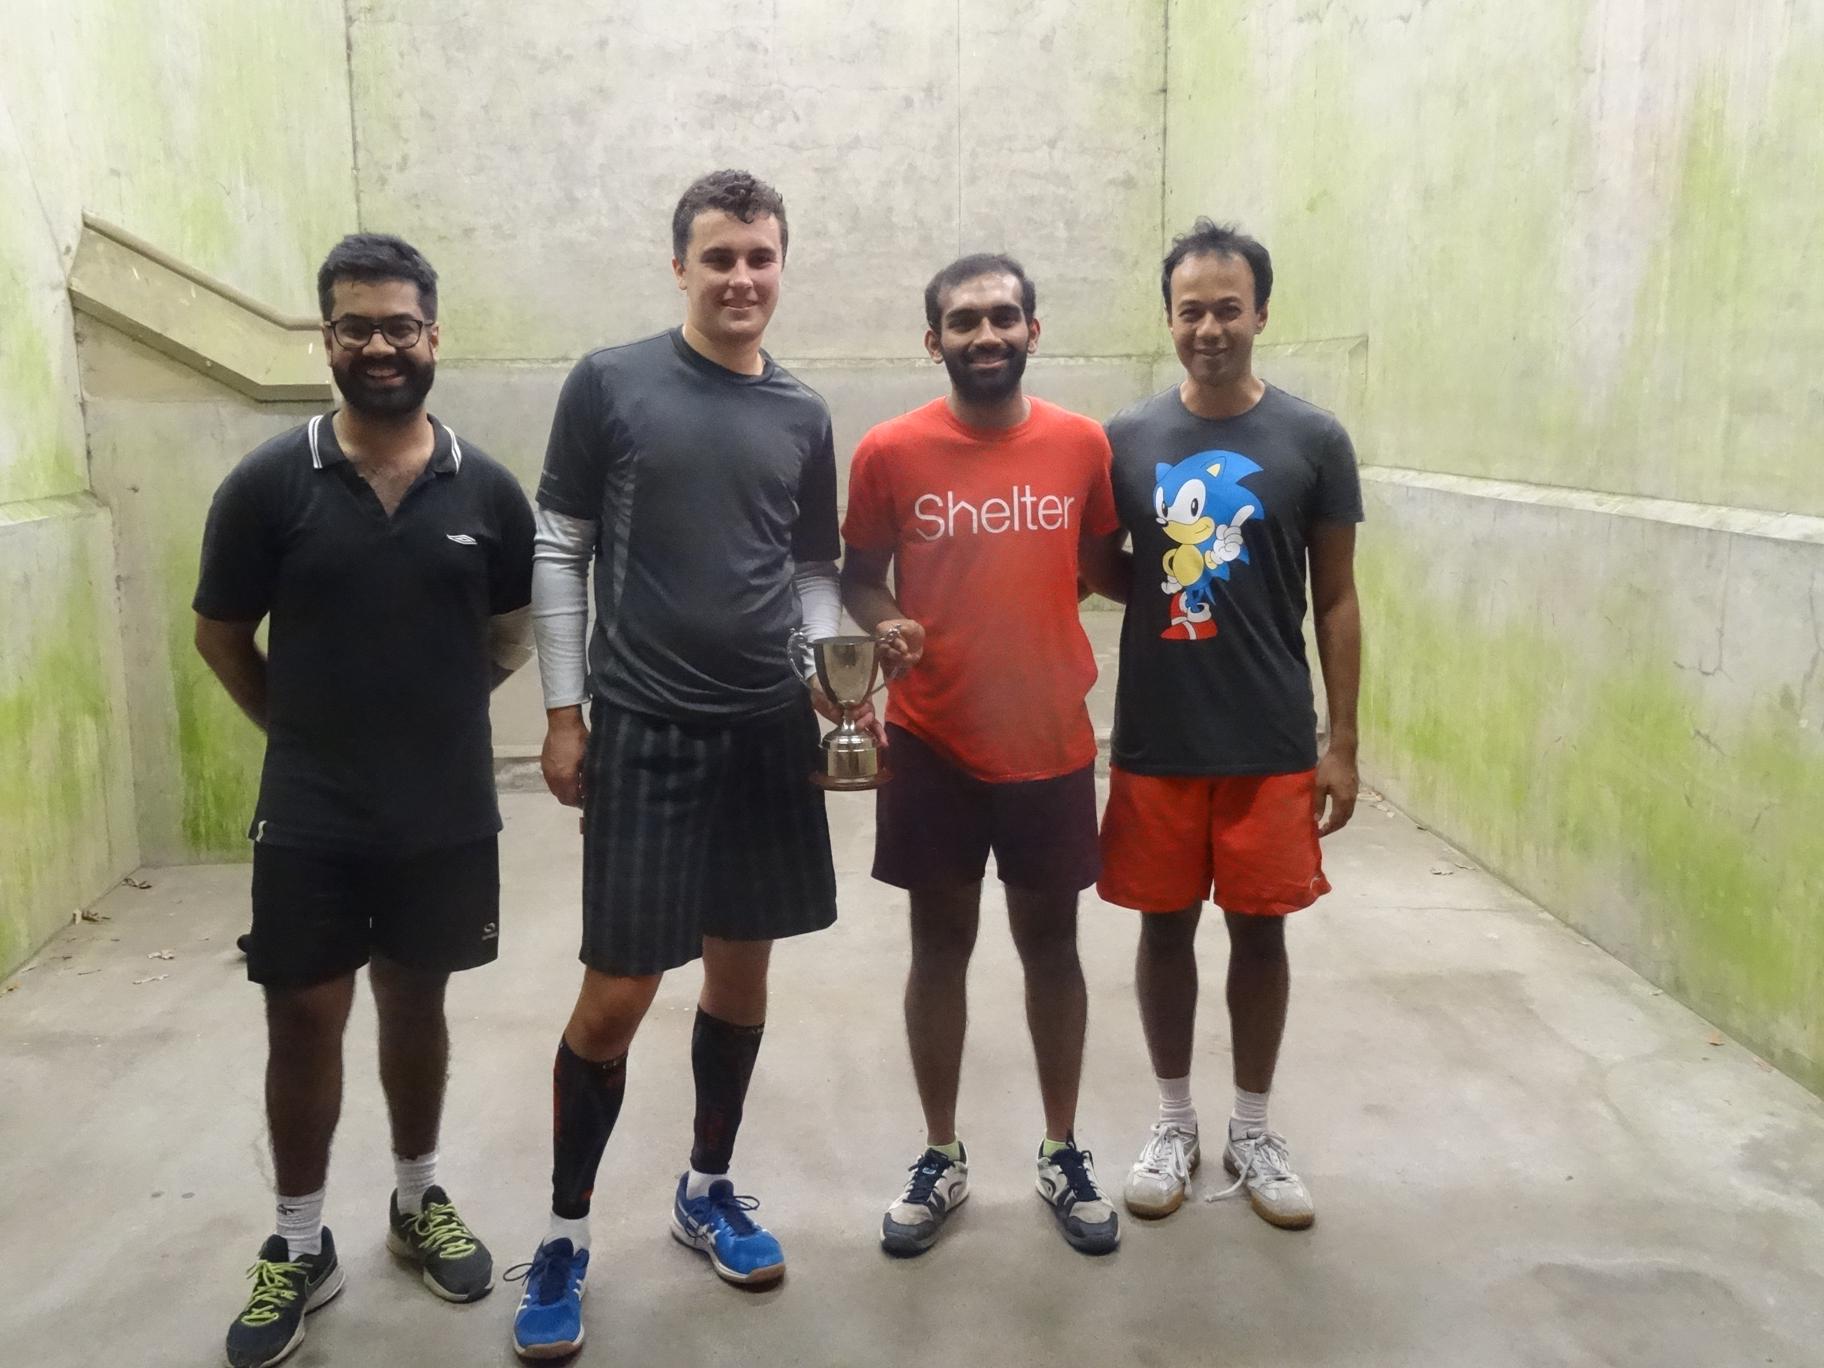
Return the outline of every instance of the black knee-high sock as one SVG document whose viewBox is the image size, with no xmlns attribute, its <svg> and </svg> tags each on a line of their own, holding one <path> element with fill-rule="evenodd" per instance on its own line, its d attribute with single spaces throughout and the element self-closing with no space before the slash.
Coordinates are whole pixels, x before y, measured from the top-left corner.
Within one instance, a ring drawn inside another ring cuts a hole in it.
<svg viewBox="0 0 1824 1368">
<path fill-rule="evenodd" d="M 738 1026 L 722 1021 L 699 1008 L 693 1032 L 692 1061 L 696 1093 L 696 1107 L 691 1165 L 698 1173 L 725 1174 L 728 1170 L 764 1026 Z"/>
<path fill-rule="evenodd" d="M 585 1060 L 560 1039 L 554 1064 L 553 1087 L 553 1213 L 571 1220 L 587 1216 L 600 1160 L 620 1112 L 624 1096 L 626 1055 L 601 1063 Z"/>
</svg>

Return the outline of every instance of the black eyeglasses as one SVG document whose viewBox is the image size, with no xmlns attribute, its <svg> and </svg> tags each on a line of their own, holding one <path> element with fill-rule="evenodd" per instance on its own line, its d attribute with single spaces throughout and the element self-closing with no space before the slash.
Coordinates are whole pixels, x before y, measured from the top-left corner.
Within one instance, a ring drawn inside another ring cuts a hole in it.
<svg viewBox="0 0 1824 1368">
<path fill-rule="evenodd" d="M 433 320 L 426 320 L 404 315 L 393 316 L 377 322 L 369 318 L 356 315 L 347 315 L 329 321 L 330 330 L 337 343 L 350 350 L 359 350 L 366 347 L 377 331 L 391 347 L 400 350 L 409 349 L 417 344 L 426 328 Z"/>
</svg>

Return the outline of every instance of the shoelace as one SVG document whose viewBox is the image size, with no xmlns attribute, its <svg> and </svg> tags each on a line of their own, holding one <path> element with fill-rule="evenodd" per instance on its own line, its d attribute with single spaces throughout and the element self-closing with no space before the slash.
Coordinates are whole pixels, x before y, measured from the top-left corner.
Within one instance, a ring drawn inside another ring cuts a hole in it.
<svg viewBox="0 0 1824 1368">
<path fill-rule="evenodd" d="M 477 1251 L 478 1243 L 450 1203 L 428 1203 L 410 1226 L 425 1253 L 451 1259 L 465 1258 Z"/>
<path fill-rule="evenodd" d="M 1094 1157 L 1091 1152 L 1079 1150 L 1074 1146 L 1054 1152 L 1050 1159 L 1065 1176 L 1068 1187 L 1074 1202 L 1093 1202 L 1101 1200 L 1102 1196 L 1088 1168 Z"/>
<path fill-rule="evenodd" d="M 929 1203 L 937 1181 L 954 1162 L 946 1156 L 928 1154 L 909 1168 L 914 1176 L 908 1186 L 903 1200 L 911 1204 L 922 1205 Z"/>
<path fill-rule="evenodd" d="M 1136 1165 L 1149 1173 L 1188 1182 L 1189 1174 L 1189 1145 L 1191 1137 L 1182 1127 L 1170 1122 L 1161 1121 L 1154 1124 L 1151 1135 Z"/>
<path fill-rule="evenodd" d="M 1238 1175 L 1230 1186 L 1213 1195 L 1209 1200 L 1219 1200 L 1241 1190 L 1252 1174 L 1264 1185 L 1292 1181 L 1297 1178 L 1291 1169 L 1287 1142 L 1277 1132 L 1265 1131 L 1256 1136 L 1235 1143 L 1243 1157 Z"/>
<path fill-rule="evenodd" d="M 546 1254 L 542 1245 L 534 1260 L 509 1267 L 502 1276 L 504 1281 L 512 1282 L 524 1280 L 527 1284 L 531 1300 L 536 1304 L 549 1305 L 563 1300 L 568 1294 L 571 1281 L 574 1250 L 571 1259 L 562 1259 L 553 1254 Z"/>
<path fill-rule="evenodd" d="M 289 1282 L 292 1276 L 304 1273 L 303 1265 L 296 1261 L 276 1262 L 258 1259 L 246 1272 L 254 1280 L 255 1288 L 240 1318 L 241 1322 L 251 1327 L 258 1327 L 270 1324 L 281 1316 L 283 1306 L 296 1300 L 299 1290 Z"/>
<path fill-rule="evenodd" d="M 736 1237 L 744 1237 L 758 1233 L 758 1226 L 745 1214 L 758 1208 L 759 1200 L 752 1195 L 730 1195 L 712 1200 L 712 1217 L 720 1219 Z"/>
</svg>

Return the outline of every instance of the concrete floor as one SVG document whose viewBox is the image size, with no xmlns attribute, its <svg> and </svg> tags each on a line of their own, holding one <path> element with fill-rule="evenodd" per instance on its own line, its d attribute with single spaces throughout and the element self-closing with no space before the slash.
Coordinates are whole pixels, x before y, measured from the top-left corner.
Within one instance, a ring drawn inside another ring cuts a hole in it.
<svg viewBox="0 0 1824 1368">
<path fill-rule="evenodd" d="M 1273 1112 L 1318 1200 L 1319 1224 L 1302 1235 L 1270 1230 L 1241 1203 L 1193 1201 L 1164 1224 L 1129 1222 L 1118 1254 L 1092 1261 L 1065 1247 L 1030 1184 L 1040 1119 L 1005 918 L 989 915 L 977 960 L 963 1104 L 974 1194 L 934 1253 L 905 1264 L 878 1253 L 878 1218 L 922 1141 L 897 1006 L 907 942 L 899 897 L 869 882 L 870 802 L 834 800 L 843 915 L 835 930 L 779 947 L 773 1009 L 735 1169 L 792 1260 L 786 1283 L 760 1295 L 725 1287 L 664 1233 L 671 1184 L 687 1150 L 693 970 L 672 975 L 635 1050 L 628 1103 L 599 1184 L 586 1363 L 660 1365 L 1163 1364 L 1288 1365 L 1808 1365 L 1824 1363 L 1824 1105 L 1392 810 L 1369 805 L 1327 849 L 1335 894 L 1293 922 L 1294 1012 Z M 1 1262 L 0 1363 L 209 1364 L 244 1293 L 242 1275 L 271 1219 L 260 1105 L 263 1048 L 258 1001 L 230 947 L 246 920 L 244 867 L 146 870 L 50 946 L 0 994 Z M 453 988 L 454 1065 L 443 1178 L 502 1268 L 528 1256 L 548 1198 L 549 1058 L 576 982 L 576 820 L 540 794 L 506 796 L 504 955 Z M 352 1279 L 340 1300 L 314 1318 L 298 1364 L 505 1365 L 516 1284 L 469 1308 L 438 1303 L 382 1249 L 390 1169 L 366 1002 L 350 1027 L 351 1074 L 327 1208 Z M 1132 999 L 1133 914 L 1088 901 L 1080 937 L 1093 1005 L 1080 1134 L 1117 1190 L 1155 1106 Z M 1226 1115 L 1226 1024 L 1212 997 L 1199 1027 L 1198 1092 L 1209 1123 Z M 1220 983 L 1221 929 L 1205 925 L 1206 983 Z"/>
</svg>

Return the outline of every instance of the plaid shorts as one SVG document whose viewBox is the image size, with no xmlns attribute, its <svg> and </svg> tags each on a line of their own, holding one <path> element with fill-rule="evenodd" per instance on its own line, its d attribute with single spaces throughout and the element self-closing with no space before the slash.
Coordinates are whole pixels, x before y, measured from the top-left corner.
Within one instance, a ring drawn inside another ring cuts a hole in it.
<svg viewBox="0 0 1824 1368">
<path fill-rule="evenodd" d="M 582 962 L 604 973 L 627 976 L 659 973 L 700 958 L 704 935 L 739 941 L 773 940 L 829 927 L 836 918 L 835 881 L 823 792 L 809 780 L 818 755 L 818 724 L 807 697 L 797 707 L 761 718 L 727 723 L 674 722 L 594 702 L 585 770 Z"/>
</svg>

